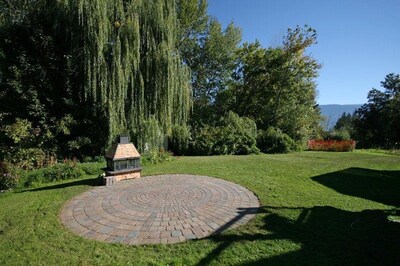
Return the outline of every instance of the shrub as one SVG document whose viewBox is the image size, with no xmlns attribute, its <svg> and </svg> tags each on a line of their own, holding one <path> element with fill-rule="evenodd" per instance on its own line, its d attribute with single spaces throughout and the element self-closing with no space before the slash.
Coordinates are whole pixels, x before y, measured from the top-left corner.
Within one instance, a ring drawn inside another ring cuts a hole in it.
<svg viewBox="0 0 400 266">
<path fill-rule="evenodd" d="M 153 149 L 149 151 L 148 152 L 141 155 L 141 164 L 144 165 L 150 165 L 172 160 L 172 154 L 162 149 L 156 150 L 158 149 Z"/>
<path fill-rule="evenodd" d="M 328 133 L 328 135 L 323 139 L 328 140 L 349 140 L 351 139 L 350 134 L 347 129 L 339 129 L 341 130 L 336 130 Z"/>
<path fill-rule="evenodd" d="M 102 163 L 106 161 L 104 156 L 96 156 L 93 158 L 93 162 Z"/>
<path fill-rule="evenodd" d="M 46 155 L 44 151 L 38 148 L 23 148 L 16 150 L 13 152 L 8 156 L 10 161 L 17 167 L 26 170 L 30 170 L 43 167 L 45 164 L 46 159 Z"/>
<path fill-rule="evenodd" d="M 35 184 L 39 184 L 68 179 L 73 179 L 80 178 L 83 174 L 90 175 L 99 175 L 104 173 L 102 169 L 103 163 L 85 163 L 77 164 L 72 161 L 66 161 L 65 163 L 61 163 L 52 165 L 46 168 L 38 169 L 27 171 L 20 171 L 21 175 L 19 179 L 19 182 L 22 187 L 29 187 Z"/>
<path fill-rule="evenodd" d="M 230 111 L 226 117 L 222 118 L 220 122 L 221 126 L 228 127 L 246 134 L 247 135 L 255 139 L 257 136 L 257 128 L 256 123 L 252 119 L 245 117 L 241 117 L 235 113 Z"/>
<path fill-rule="evenodd" d="M 193 135 L 193 140 L 191 143 L 191 150 L 194 155 L 218 155 L 233 154 L 237 155 L 248 154 L 257 154 L 260 152 L 256 145 L 256 126 L 254 121 L 248 118 L 242 118 L 231 111 L 227 116 L 219 121 L 219 126 L 212 127 L 207 125 L 195 131 Z"/>
<path fill-rule="evenodd" d="M 248 154 L 257 154 L 260 152 L 256 145 L 256 139 L 247 132 L 243 130 L 239 130 L 230 124 L 229 126 L 219 128 L 216 132 L 214 145 L 212 149 L 212 154 L 218 155 L 223 154 L 245 155 Z"/>
<path fill-rule="evenodd" d="M 87 156 L 83 158 L 82 161 L 84 163 L 88 163 L 93 162 L 93 158 L 89 156 Z"/>
<path fill-rule="evenodd" d="M 87 156 L 82 159 L 83 164 L 84 163 L 91 163 L 95 162 L 96 163 L 100 163 L 105 162 L 105 160 L 104 156 L 95 156 L 93 157 Z"/>
<path fill-rule="evenodd" d="M 85 174 L 90 175 L 99 175 L 103 173 L 103 171 L 99 165 L 98 163 L 82 163 L 84 164 L 79 164 L 79 169 L 81 169 Z"/>
<path fill-rule="evenodd" d="M 67 161 L 64 163 L 56 164 L 47 168 L 43 170 L 43 181 L 46 182 L 50 182 L 62 180 L 72 179 L 76 179 L 82 177 L 82 170 L 77 166 L 76 162 L 72 161 Z"/>
<path fill-rule="evenodd" d="M 193 139 L 190 145 L 191 154 L 196 155 L 211 155 L 213 151 L 213 149 L 216 139 L 218 129 L 207 125 L 203 127 L 194 131 L 193 134 Z"/>
<path fill-rule="evenodd" d="M 22 171 L 21 173 L 20 182 L 23 187 L 29 187 L 33 185 L 35 183 L 39 183 L 39 184 L 44 182 L 43 171 L 45 169 L 39 169 L 41 170 Z"/>
<path fill-rule="evenodd" d="M 2 127 L 0 130 L 5 139 L 3 140 L 6 145 L 2 147 L 2 151 L 0 153 L 15 167 L 26 170 L 30 170 L 44 166 L 46 158 L 45 152 L 39 148 L 41 143 L 38 143 L 40 128 L 32 128 L 32 123 L 25 119 L 16 118 L 15 123 Z"/>
<path fill-rule="evenodd" d="M 287 153 L 296 150 L 296 146 L 294 141 L 286 134 L 281 131 L 279 128 L 269 127 L 266 131 L 262 130 L 258 132 L 257 145 L 262 152 L 269 153 Z"/>
<path fill-rule="evenodd" d="M 17 186 L 19 178 L 16 172 L 16 169 L 8 162 L 4 161 L 0 161 L 0 190 L 5 190 L 9 189 L 14 188 Z"/>
<path fill-rule="evenodd" d="M 352 151 L 355 149 L 356 143 L 354 140 L 309 140 L 308 143 L 308 149 L 314 151 Z"/>
</svg>

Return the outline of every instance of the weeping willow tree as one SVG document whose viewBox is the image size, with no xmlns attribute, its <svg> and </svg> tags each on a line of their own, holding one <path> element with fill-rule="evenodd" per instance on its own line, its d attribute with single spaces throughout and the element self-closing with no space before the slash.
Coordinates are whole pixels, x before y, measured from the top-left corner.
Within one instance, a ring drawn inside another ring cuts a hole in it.
<svg viewBox="0 0 400 266">
<path fill-rule="evenodd" d="M 190 112 L 192 95 L 190 83 L 190 73 L 188 67 L 184 64 L 175 46 L 177 35 L 177 22 L 175 1 L 162 0 L 66 0 L 61 4 L 68 11 L 71 28 L 71 41 L 77 46 L 81 47 L 82 54 L 81 68 L 83 73 L 82 96 L 85 102 L 93 107 L 108 119 L 108 145 L 119 134 L 129 132 L 141 150 L 149 146 L 163 146 L 165 142 L 161 136 L 167 136 L 171 134 L 173 125 L 186 126 Z M 79 34 L 79 38 L 73 36 Z"/>
</svg>

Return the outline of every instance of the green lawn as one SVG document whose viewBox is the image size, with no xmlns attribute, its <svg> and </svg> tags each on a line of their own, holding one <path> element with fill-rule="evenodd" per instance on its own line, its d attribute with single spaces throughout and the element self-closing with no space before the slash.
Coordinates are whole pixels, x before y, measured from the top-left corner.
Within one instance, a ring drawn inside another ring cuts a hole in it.
<svg viewBox="0 0 400 266">
<path fill-rule="evenodd" d="M 173 161 L 145 167 L 143 171 L 144 175 L 179 173 L 206 175 L 221 178 L 243 185 L 256 193 L 262 205 L 256 218 L 246 225 L 209 238 L 170 245 L 138 246 L 125 246 L 118 244 L 109 244 L 87 240 L 75 235 L 64 229 L 59 220 L 59 211 L 67 200 L 98 184 L 93 177 L 46 185 L 24 191 L 0 193 L 0 265 L 17 264 L 81 264 L 86 265 L 99 264 L 126 265 L 149 264 L 172 265 L 232 264 L 237 265 L 264 264 L 289 265 L 308 264 L 319 265 L 323 264 L 398 265 L 400 261 L 400 201 L 400 156 L 387 155 L 368 152 L 339 153 L 317 152 L 303 152 L 284 155 L 225 156 L 207 157 L 180 157 Z"/>
</svg>

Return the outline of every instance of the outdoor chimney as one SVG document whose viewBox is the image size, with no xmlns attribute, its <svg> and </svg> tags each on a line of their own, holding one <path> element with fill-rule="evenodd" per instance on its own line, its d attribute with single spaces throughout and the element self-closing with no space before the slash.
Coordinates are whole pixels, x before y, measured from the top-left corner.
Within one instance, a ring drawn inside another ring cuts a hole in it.
<svg viewBox="0 0 400 266">
<path fill-rule="evenodd" d="M 114 182 L 122 180 L 136 178 L 140 178 L 141 174 L 140 159 L 140 155 L 135 147 L 133 143 L 130 142 L 129 137 L 125 136 L 119 136 L 119 142 L 112 145 L 105 155 L 107 166 L 104 170 L 106 174 L 104 178 L 104 183 L 107 185 L 112 185 Z"/>
</svg>

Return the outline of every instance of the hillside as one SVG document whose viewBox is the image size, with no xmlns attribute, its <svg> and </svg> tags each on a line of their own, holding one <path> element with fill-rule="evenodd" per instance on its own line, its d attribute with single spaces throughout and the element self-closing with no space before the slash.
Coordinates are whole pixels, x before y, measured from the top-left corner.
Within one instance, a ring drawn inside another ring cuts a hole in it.
<svg viewBox="0 0 400 266">
<path fill-rule="evenodd" d="M 337 121 L 343 113 L 348 113 L 353 114 L 354 111 L 363 105 L 361 104 L 342 105 L 338 104 L 328 104 L 326 105 L 320 105 L 321 113 L 325 118 L 326 116 L 326 122 L 324 123 L 324 127 L 326 124 L 326 129 L 331 129 L 335 125 Z"/>
</svg>

